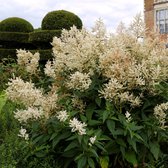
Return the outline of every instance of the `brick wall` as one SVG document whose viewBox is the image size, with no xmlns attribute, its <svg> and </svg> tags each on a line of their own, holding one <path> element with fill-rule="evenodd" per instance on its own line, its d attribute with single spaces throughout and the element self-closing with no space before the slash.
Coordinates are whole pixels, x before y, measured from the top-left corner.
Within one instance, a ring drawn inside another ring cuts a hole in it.
<svg viewBox="0 0 168 168">
<path fill-rule="evenodd" d="M 152 32 L 155 31 L 155 27 L 154 26 L 155 22 L 154 13 L 154 0 L 144 0 L 144 11 L 145 23 L 147 31 L 147 35 L 150 35 L 151 30 Z M 160 35 L 160 36 L 162 40 L 167 40 L 168 34 L 164 34 Z"/>
<path fill-rule="evenodd" d="M 145 18 L 145 24 L 148 31 L 153 31 L 154 29 L 154 7 L 153 3 L 154 5 L 154 0 L 144 0 L 144 12 L 145 16 L 144 14 Z"/>
</svg>

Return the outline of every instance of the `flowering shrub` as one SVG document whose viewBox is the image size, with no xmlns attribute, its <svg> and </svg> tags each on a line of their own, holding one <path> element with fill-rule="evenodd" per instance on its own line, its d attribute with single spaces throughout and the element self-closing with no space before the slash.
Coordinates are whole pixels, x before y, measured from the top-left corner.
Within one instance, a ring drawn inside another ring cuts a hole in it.
<svg viewBox="0 0 168 168">
<path fill-rule="evenodd" d="M 80 168 L 91 167 L 100 167 L 104 168 L 111 167 L 141 167 L 149 165 L 154 165 L 163 156 L 163 152 L 160 146 L 162 142 L 166 142 L 168 138 L 167 129 L 168 91 L 168 53 L 159 39 L 145 39 L 143 44 L 139 43 L 135 37 L 128 32 L 115 35 L 107 35 L 103 23 L 99 20 L 91 32 L 85 29 L 79 30 L 73 26 L 69 31 L 63 30 L 60 38 L 54 37 L 52 44 L 54 57 L 53 61 L 48 61 L 45 67 L 44 72 L 52 82 L 47 92 L 42 87 L 38 87 L 30 81 L 23 81 L 19 76 L 10 80 L 6 91 L 9 99 L 18 103 L 21 102 L 22 106 L 15 112 L 15 116 L 26 129 L 20 131 L 19 135 L 26 139 L 31 151 L 28 156 L 33 155 L 37 157 L 43 157 L 50 155 L 55 159 L 57 164 L 61 167 L 76 167 Z M 25 59 L 26 63 L 20 60 L 19 64 L 24 64 L 29 73 L 36 73 L 37 61 L 29 61 L 23 56 L 30 55 L 20 51 L 18 54 L 19 58 Z M 33 67 L 34 69 L 28 68 Z"/>
</svg>

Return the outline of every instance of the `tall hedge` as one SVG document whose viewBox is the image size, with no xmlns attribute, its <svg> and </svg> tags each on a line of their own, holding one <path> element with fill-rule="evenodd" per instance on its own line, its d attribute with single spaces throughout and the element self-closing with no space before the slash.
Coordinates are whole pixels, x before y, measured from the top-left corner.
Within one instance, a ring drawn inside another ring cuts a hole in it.
<svg viewBox="0 0 168 168">
<path fill-rule="evenodd" d="M 30 24 L 32 23 L 30 23 L 24 19 L 16 17 L 11 17 L 9 18 L 8 18 L 0 22 L 0 31 L 3 32 L 23 32 L 28 33 L 33 31 L 34 29 L 32 25 Z"/>
<path fill-rule="evenodd" d="M 82 22 L 80 18 L 78 16 L 71 12 L 63 10 L 56 10 L 58 11 L 54 11 L 50 12 L 43 18 L 41 28 L 42 26 L 42 30 L 54 30 L 65 29 L 69 29 L 74 25 L 79 29 L 83 28 L 82 27 Z"/>
</svg>

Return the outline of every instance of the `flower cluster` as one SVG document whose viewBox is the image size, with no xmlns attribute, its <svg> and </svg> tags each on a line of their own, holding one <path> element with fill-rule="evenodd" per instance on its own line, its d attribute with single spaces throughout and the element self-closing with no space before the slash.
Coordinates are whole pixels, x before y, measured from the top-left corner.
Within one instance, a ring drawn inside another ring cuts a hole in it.
<svg viewBox="0 0 168 168">
<path fill-rule="evenodd" d="M 72 132 L 76 132 L 76 131 L 80 134 L 78 135 L 82 135 L 86 134 L 86 129 L 84 127 L 88 126 L 87 125 L 86 123 L 83 123 L 76 118 L 74 118 L 70 120 L 69 125 L 72 129 Z"/>
<path fill-rule="evenodd" d="M 130 122 L 132 119 L 131 115 L 127 110 L 125 114 L 127 122 Z"/>
<path fill-rule="evenodd" d="M 29 133 L 28 135 L 27 130 L 21 127 L 21 130 L 20 128 L 18 136 L 25 139 L 25 140 L 29 140 Z"/>
<path fill-rule="evenodd" d="M 95 135 L 94 137 L 90 137 L 89 142 L 90 140 L 89 145 L 90 146 L 92 146 L 95 142 L 97 137 Z"/>
<path fill-rule="evenodd" d="M 6 90 L 7 95 L 9 99 L 15 102 L 23 104 L 26 108 L 25 110 L 19 110 L 15 113 L 15 117 L 21 122 L 25 122 L 28 120 L 32 119 L 36 119 L 41 118 L 42 115 L 46 116 L 45 117 L 45 118 L 49 118 L 49 117 L 52 113 L 57 107 L 57 101 L 58 97 L 56 93 L 56 92 L 51 91 L 46 94 L 44 94 L 42 89 L 39 89 L 34 86 L 34 83 L 30 82 L 24 82 L 21 78 L 17 77 L 15 78 L 10 80 L 10 82 L 8 82 L 8 87 Z"/>
<path fill-rule="evenodd" d="M 28 51 L 23 50 L 19 49 L 21 50 L 17 50 L 17 60 L 18 64 L 25 68 L 28 73 L 35 74 L 37 72 L 39 64 L 40 57 L 39 53 L 36 52 L 34 55 L 30 52 Z"/>
<path fill-rule="evenodd" d="M 18 110 L 13 114 L 15 114 L 14 117 L 21 123 L 26 123 L 31 120 L 37 120 L 43 117 L 44 115 L 43 111 L 40 109 L 32 107 L 28 107 L 28 109 L 24 110 Z"/>
<path fill-rule="evenodd" d="M 168 101 L 167 103 L 163 103 L 159 105 L 157 105 L 154 109 L 154 114 L 155 116 L 158 120 L 160 122 L 161 128 L 165 128 L 166 127 L 165 122 L 166 124 L 166 118 L 167 114 L 166 113 L 168 110 Z"/>
<path fill-rule="evenodd" d="M 71 74 L 67 83 L 67 87 L 70 89 L 78 90 L 82 92 L 88 89 L 92 81 L 91 80 L 89 76 L 89 74 L 84 74 L 77 71 L 73 74 Z"/>
<path fill-rule="evenodd" d="M 46 63 L 44 71 L 46 75 L 50 77 L 55 78 L 55 70 L 53 66 L 51 61 L 47 61 L 47 63 Z"/>
<path fill-rule="evenodd" d="M 64 122 L 68 119 L 69 115 L 68 115 L 66 110 L 62 111 L 59 111 L 56 115 L 56 116 L 60 122 Z"/>
<path fill-rule="evenodd" d="M 43 97 L 42 90 L 35 88 L 34 83 L 30 82 L 26 82 L 21 79 L 20 77 L 17 77 L 13 79 L 10 79 L 10 82 L 8 82 L 8 88 L 6 90 L 7 95 L 9 99 L 15 102 L 21 103 L 25 105 L 26 107 L 31 106 L 39 106 L 41 104 Z"/>
</svg>

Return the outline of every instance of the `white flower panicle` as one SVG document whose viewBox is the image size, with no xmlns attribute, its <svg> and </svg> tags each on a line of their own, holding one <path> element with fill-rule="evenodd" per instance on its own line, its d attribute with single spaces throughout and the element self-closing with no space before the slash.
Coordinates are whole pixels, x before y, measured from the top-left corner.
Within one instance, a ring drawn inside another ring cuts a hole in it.
<svg viewBox="0 0 168 168">
<path fill-rule="evenodd" d="M 75 70 L 81 72 L 87 72 L 85 73 L 93 72 L 96 68 L 97 70 L 97 64 L 99 57 L 99 56 L 103 50 L 101 46 L 101 50 L 100 48 L 100 44 L 102 44 L 102 39 L 98 38 L 92 33 L 83 28 L 80 30 L 73 26 L 69 31 L 67 30 L 63 30 L 60 38 L 54 37 L 52 42 L 55 61 L 54 62 L 55 72 L 59 74 L 60 73 L 66 70 L 74 71 Z"/>
<path fill-rule="evenodd" d="M 159 105 L 157 105 L 154 109 L 154 114 L 156 118 L 157 118 L 160 123 L 162 129 L 163 127 L 163 130 L 166 126 L 165 127 L 166 120 L 166 116 L 167 116 L 166 112 L 168 112 L 168 101 L 167 103 L 163 103 Z"/>
<path fill-rule="evenodd" d="M 126 111 L 125 115 L 127 122 L 131 122 L 132 118 L 130 113 L 127 111 Z"/>
<path fill-rule="evenodd" d="M 36 52 L 34 55 L 30 52 L 28 51 L 23 50 L 19 49 L 21 50 L 17 50 L 17 59 L 18 65 L 20 65 L 24 67 L 25 67 L 26 71 L 32 74 L 35 74 L 37 72 L 39 64 L 40 57 L 39 53 Z"/>
<path fill-rule="evenodd" d="M 21 130 L 20 128 L 18 136 L 25 139 L 26 141 L 29 140 L 29 133 L 28 135 L 27 130 L 21 127 Z"/>
<path fill-rule="evenodd" d="M 66 110 L 62 111 L 57 112 L 56 116 L 57 118 L 60 122 L 64 122 L 68 119 L 69 115 L 68 115 Z"/>
<path fill-rule="evenodd" d="M 95 137 L 90 137 L 89 142 L 90 140 L 89 145 L 90 146 L 91 146 L 95 143 L 97 136 L 93 136 Z"/>
<path fill-rule="evenodd" d="M 50 77 L 55 78 L 55 70 L 51 61 L 47 61 L 47 62 L 44 69 L 45 74 Z"/>
<path fill-rule="evenodd" d="M 120 91 L 124 90 L 123 86 L 117 79 L 113 78 L 112 77 L 108 83 L 104 85 L 104 89 L 101 91 L 99 92 L 105 97 L 103 98 L 110 100 L 111 98 L 111 100 L 115 98 L 118 94 Z"/>
<path fill-rule="evenodd" d="M 90 85 L 92 82 L 89 76 L 89 74 L 83 73 L 76 71 L 78 72 L 74 72 L 76 73 L 70 75 L 69 80 L 67 83 L 67 87 L 70 89 L 78 90 L 82 92 L 88 89 Z"/>
<path fill-rule="evenodd" d="M 41 105 L 40 105 L 43 110 L 44 112 L 45 110 L 45 115 L 47 119 L 53 111 L 57 108 L 57 104 L 58 96 L 56 92 L 50 92 L 47 94 L 43 95 L 43 98 L 41 102 Z"/>
<path fill-rule="evenodd" d="M 43 98 L 42 91 L 42 90 L 35 88 L 34 84 L 31 82 L 24 82 L 21 78 L 17 77 L 14 79 L 10 79 L 10 82 L 8 82 L 8 88 L 6 90 L 7 95 L 10 100 L 15 101 L 21 103 L 23 103 L 26 107 L 31 106 L 38 106 L 40 105 Z"/>
<path fill-rule="evenodd" d="M 130 93 L 127 91 L 125 91 L 126 89 L 122 83 L 118 83 L 120 82 L 116 79 L 115 78 L 111 78 L 109 82 L 110 83 L 105 84 L 104 90 L 102 90 L 100 91 L 101 95 L 103 95 L 104 98 L 110 101 L 117 100 L 121 103 L 129 102 L 130 103 L 132 107 L 140 106 L 141 102 L 140 97 L 136 97 L 131 93 Z"/>
<path fill-rule="evenodd" d="M 20 110 L 16 109 L 18 110 L 14 113 L 14 117 L 21 123 L 27 123 L 28 121 L 37 120 L 43 117 L 44 116 L 44 112 L 40 109 L 33 107 L 27 107 L 29 108 L 24 110 Z"/>
<path fill-rule="evenodd" d="M 79 135 L 83 135 L 86 134 L 86 129 L 84 127 L 88 126 L 87 125 L 86 123 L 83 123 L 76 118 L 73 118 L 71 121 L 70 119 L 69 126 L 73 129 L 70 131 L 75 132 L 77 131 Z"/>
</svg>

